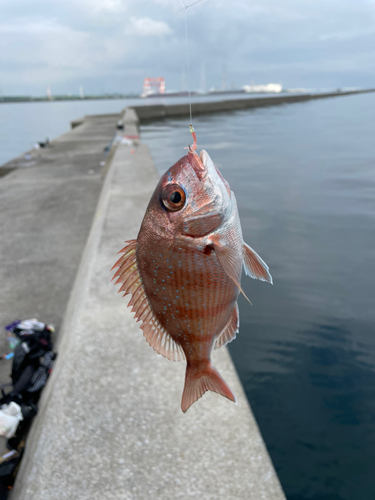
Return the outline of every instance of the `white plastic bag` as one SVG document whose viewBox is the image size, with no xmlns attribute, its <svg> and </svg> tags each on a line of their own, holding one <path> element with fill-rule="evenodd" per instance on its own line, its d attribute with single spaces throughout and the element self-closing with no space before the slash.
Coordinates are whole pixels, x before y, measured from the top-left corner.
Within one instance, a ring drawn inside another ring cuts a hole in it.
<svg viewBox="0 0 375 500">
<path fill-rule="evenodd" d="M 44 330 L 45 326 L 45 324 L 41 322 L 39 322 L 36 318 L 32 318 L 30 319 L 24 320 L 20 322 L 16 327 L 22 330 L 27 330 L 32 329 L 30 330 L 40 331 Z"/>
<path fill-rule="evenodd" d="M 19 423 L 23 418 L 20 406 L 14 402 L 9 403 L 1 406 L 0 413 L 0 435 L 4 436 L 8 438 L 12 437 L 15 433 L 17 429 Z"/>
</svg>

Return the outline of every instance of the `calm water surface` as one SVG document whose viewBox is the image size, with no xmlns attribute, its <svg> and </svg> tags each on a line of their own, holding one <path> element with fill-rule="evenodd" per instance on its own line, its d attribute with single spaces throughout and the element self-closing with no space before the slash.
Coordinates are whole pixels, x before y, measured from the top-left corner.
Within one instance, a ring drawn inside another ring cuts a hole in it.
<svg viewBox="0 0 375 500">
<path fill-rule="evenodd" d="M 204 117 L 193 120 L 201 148 L 207 149 L 236 194 L 245 239 L 268 263 L 274 279 L 274 286 L 243 277 L 243 286 L 253 305 L 240 298 L 241 329 L 237 339 L 230 346 L 230 351 L 288 500 L 369 500 L 375 498 L 375 162 L 374 93 Z M 162 173 L 184 154 L 183 147 L 190 140 L 187 121 L 170 120 L 142 127 L 142 139 L 149 145 L 158 169 Z"/>
<path fill-rule="evenodd" d="M 51 140 L 69 131 L 71 121 L 87 114 L 118 113 L 128 105 L 138 101 L 124 99 L 118 100 L 68 101 L 40 102 L 12 103 L 0 104 L 0 166 L 6 162 L 33 148 L 36 142 L 44 141 L 47 136 Z"/>
</svg>

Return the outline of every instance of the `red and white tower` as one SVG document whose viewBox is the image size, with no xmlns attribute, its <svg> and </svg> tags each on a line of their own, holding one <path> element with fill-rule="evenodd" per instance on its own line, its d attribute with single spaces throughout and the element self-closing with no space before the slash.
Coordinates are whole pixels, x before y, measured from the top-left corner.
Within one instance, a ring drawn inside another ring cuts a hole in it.
<svg viewBox="0 0 375 500">
<path fill-rule="evenodd" d="M 143 88 L 143 92 L 142 96 L 145 97 L 149 96 L 153 94 L 164 94 L 165 92 L 165 79 L 162 77 L 158 77 L 156 78 L 145 78 L 144 81 Z"/>
</svg>

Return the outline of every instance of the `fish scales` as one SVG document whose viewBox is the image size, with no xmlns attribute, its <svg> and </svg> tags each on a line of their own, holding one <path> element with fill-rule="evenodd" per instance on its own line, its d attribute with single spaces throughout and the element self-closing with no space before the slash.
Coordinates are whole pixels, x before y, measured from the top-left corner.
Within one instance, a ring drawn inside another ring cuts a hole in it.
<svg viewBox="0 0 375 500">
<path fill-rule="evenodd" d="M 158 352 L 169 359 L 178 361 L 185 358 L 187 363 L 185 382 L 181 406 L 184 412 L 208 390 L 218 393 L 235 402 L 235 397 L 211 362 L 211 352 L 234 339 L 239 327 L 237 299 L 242 288 L 240 283 L 243 266 L 248 276 L 273 283 L 268 267 L 255 251 L 244 242 L 235 197 L 228 184 L 205 151 L 198 155 L 191 151 L 166 172 L 159 182 L 150 201 L 137 238 L 128 242 L 123 250 L 124 254 L 114 266 L 120 268 L 115 275 L 122 284 L 121 291 L 132 294 L 131 305 L 147 341 Z"/>
<path fill-rule="evenodd" d="M 208 255 L 204 253 L 204 249 L 188 253 L 180 250 L 182 243 L 170 247 L 167 252 L 161 253 L 162 249 L 155 251 L 156 255 L 152 255 L 155 267 L 162 276 L 161 287 L 155 289 L 154 274 L 153 269 L 148 266 L 144 269 L 140 263 L 141 274 L 146 291 L 152 296 L 151 302 L 155 313 L 162 325 L 167 328 L 172 337 L 182 343 L 181 333 L 186 328 L 198 337 L 211 336 L 220 329 L 224 328 L 230 316 L 230 306 L 234 296 L 238 294 L 238 289 L 228 277 L 212 251 Z M 142 241 L 142 248 L 148 247 L 147 242 Z M 175 320 L 172 324 L 168 325 L 170 316 Z M 139 262 L 145 262 L 140 257 Z"/>
</svg>

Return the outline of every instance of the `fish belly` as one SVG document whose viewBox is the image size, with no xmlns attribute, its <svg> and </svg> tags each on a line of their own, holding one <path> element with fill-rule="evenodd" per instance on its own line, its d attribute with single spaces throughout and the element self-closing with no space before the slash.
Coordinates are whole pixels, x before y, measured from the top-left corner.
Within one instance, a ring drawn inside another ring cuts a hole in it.
<svg viewBox="0 0 375 500">
<path fill-rule="evenodd" d="M 235 307 L 239 292 L 238 288 L 225 272 L 218 260 L 214 251 L 208 247 L 198 248 L 184 246 L 181 242 L 177 242 L 166 244 L 165 240 L 157 241 L 154 237 L 146 256 L 141 250 L 137 256 L 138 264 L 144 287 L 154 313 L 161 324 L 174 340 L 180 344 L 184 350 L 188 363 L 190 357 L 204 359 L 209 355 L 216 337 L 221 333 L 228 322 Z"/>
</svg>

